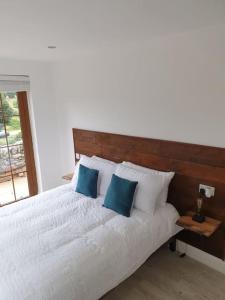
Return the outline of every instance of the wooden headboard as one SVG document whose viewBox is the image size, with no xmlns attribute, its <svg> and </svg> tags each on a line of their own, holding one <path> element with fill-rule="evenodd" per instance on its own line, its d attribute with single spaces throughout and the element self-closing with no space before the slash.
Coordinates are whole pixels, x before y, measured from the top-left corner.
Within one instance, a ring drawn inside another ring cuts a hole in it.
<svg viewBox="0 0 225 300">
<path fill-rule="evenodd" d="M 194 210 L 196 205 L 196 200 L 200 183 L 216 187 L 215 196 L 205 201 L 204 206 L 204 211 L 206 215 L 222 220 L 225 225 L 225 149 L 221 148 L 169 141 L 107 133 L 78 129 L 73 129 L 73 133 L 75 153 L 76 158 L 80 154 L 84 154 L 89 156 L 96 155 L 116 162 L 129 161 L 143 166 L 165 171 L 173 170 L 176 174 L 169 188 L 168 201 L 176 207 L 180 214 L 182 214 L 189 210 Z M 208 239 L 186 231 L 179 234 L 179 239 L 225 260 L 225 230 L 223 225 L 212 237 Z"/>
</svg>

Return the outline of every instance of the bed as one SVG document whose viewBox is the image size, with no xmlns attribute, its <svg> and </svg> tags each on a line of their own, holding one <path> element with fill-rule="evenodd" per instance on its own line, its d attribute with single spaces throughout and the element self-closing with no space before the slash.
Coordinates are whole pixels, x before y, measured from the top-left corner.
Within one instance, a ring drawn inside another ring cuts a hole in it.
<svg viewBox="0 0 225 300">
<path fill-rule="evenodd" d="M 134 208 L 129 219 L 101 206 L 104 198 L 91 199 L 75 192 L 72 184 L 70 183 L 7 207 L 0 208 L 0 299 L 15 300 L 31 299 L 35 300 L 66 299 L 98 299 L 133 273 L 148 257 L 177 232 L 176 222 L 178 214 L 175 208 L 170 203 L 156 210 L 155 215 L 150 215 Z"/>
<path fill-rule="evenodd" d="M 204 213 L 209 217 L 222 221 L 222 225 L 209 239 L 199 239 L 199 236 L 190 231 L 184 230 L 179 233 L 175 238 L 184 242 L 223 260 L 225 260 L 225 196 L 225 148 L 214 147 L 194 144 L 141 137 L 89 130 L 73 128 L 75 157 L 79 160 L 80 154 L 91 156 L 95 155 L 115 162 L 128 161 L 145 167 L 162 171 L 173 171 L 176 173 L 170 185 L 167 201 L 175 206 L 180 215 L 186 214 L 188 211 L 196 211 L 196 199 L 198 196 L 199 184 L 204 184 L 215 187 L 216 191 L 212 200 L 204 202 Z"/>
<path fill-rule="evenodd" d="M 134 208 L 129 218 L 125 217 L 102 206 L 105 197 L 100 196 L 96 199 L 91 199 L 74 191 L 74 184 L 70 183 L 28 199 L 0 209 L 0 300 L 23 300 L 28 299 L 41 300 L 62 299 L 91 300 L 98 299 L 128 277 L 147 260 L 150 255 L 180 230 L 175 224 L 179 216 L 177 210 L 181 213 L 194 207 L 196 191 L 200 182 L 205 182 L 217 188 L 217 193 L 212 205 L 209 203 L 207 207 L 207 215 L 224 219 L 224 207 L 223 198 L 225 171 L 221 166 L 225 159 L 224 149 L 195 145 L 134 137 L 76 129 L 73 129 L 75 156 L 77 160 L 84 154 L 90 157 L 96 155 L 114 162 L 120 163 L 124 161 L 132 162 L 144 167 L 165 171 L 175 171 L 176 175 L 169 189 L 168 202 L 172 203 L 157 208 L 153 215 Z M 184 236 L 184 240 L 220 258 L 224 258 L 223 245 L 224 233 L 218 231 L 213 240 L 201 246 L 189 236 Z"/>
</svg>

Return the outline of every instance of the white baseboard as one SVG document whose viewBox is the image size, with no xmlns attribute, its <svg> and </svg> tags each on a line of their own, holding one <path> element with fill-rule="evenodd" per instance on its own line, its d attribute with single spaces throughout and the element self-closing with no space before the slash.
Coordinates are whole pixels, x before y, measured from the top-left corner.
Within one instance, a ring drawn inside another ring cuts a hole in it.
<svg viewBox="0 0 225 300">
<path fill-rule="evenodd" d="M 186 255 L 208 266 L 216 270 L 225 274 L 225 261 L 224 261 L 209 254 L 187 244 L 180 241 L 177 241 L 177 249 L 179 252 L 186 253 Z"/>
</svg>

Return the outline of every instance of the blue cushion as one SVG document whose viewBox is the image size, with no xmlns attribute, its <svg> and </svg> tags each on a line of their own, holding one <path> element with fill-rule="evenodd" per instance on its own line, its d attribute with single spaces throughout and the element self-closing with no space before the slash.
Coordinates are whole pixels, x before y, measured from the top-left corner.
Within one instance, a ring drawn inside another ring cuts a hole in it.
<svg viewBox="0 0 225 300">
<path fill-rule="evenodd" d="M 109 185 L 104 202 L 103 206 L 112 210 L 124 216 L 129 217 L 130 215 L 131 208 L 133 203 L 134 193 L 138 182 L 125 179 L 113 174 L 110 185 Z"/>
<path fill-rule="evenodd" d="M 78 179 L 76 188 L 76 192 L 83 194 L 89 197 L 96 198 L 97 196 L 97 184 L 99 171 L 94 169 L 90 169 L 90 168 L 83 166 L 85 165 L 80 164 L 79 168 Z"/>
</svg>

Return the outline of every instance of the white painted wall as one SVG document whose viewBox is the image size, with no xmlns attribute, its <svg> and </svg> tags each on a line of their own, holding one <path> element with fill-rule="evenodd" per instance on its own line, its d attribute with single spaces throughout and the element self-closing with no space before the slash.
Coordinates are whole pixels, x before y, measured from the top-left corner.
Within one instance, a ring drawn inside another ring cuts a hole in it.
<svg viewBox="0 0 225 300">
<path fill-rule="evenodd" d="M 35 62 L 0 59 L 0 74 L 21 75 L 29 75 L 30 79 L 31 87 L 29 100 L 30 112 L 32 126 L 34 147 L 35 147 L 35 157 L 38 176 L 39 191 L 48 189 L 58 185 L 60 181 L 61 174 L 59 165 L 57 161 L 59 155 L 58 150 L 58 138 L 57 117 L 55 113 L 55 105 L 52 78 L 52 64 L 48 63 Z"/>
<path fill-rule="evenodd" d="M 165 139 L 225 147 L 224 135 L 225 127 L 224 113 L 225 108 L 225 27 L 221 26 L 193 32 L 189 32 L 179 35 L 157 38 L 148 43 L 123 47 L 106 48 L 101 50 L 78 56 L 72 61 L 57 63 L 54 68 L 54 81 L 57 92 L 58 112 L 60 127 L 60 136 L 61 154 L 60 158 L 62 174 L 71 171 L 73 163 L 73 150 L 71 129 L 74 127 Z"/>
<path fill-rule="evenodd" d="M 224 274 L 225 274 L 225 262 L 218 258 L 200 250 L 187 244 L 180 241 L 177 241 L 177 245 L 176 245 L 178 253 L 184 253 L 188 256 L 220 272 Z"/>
</svg>

